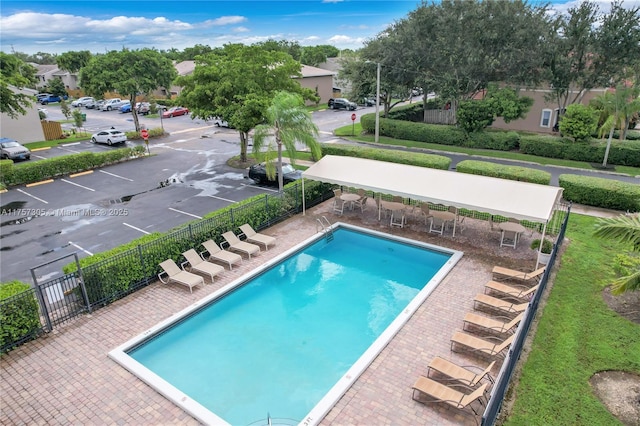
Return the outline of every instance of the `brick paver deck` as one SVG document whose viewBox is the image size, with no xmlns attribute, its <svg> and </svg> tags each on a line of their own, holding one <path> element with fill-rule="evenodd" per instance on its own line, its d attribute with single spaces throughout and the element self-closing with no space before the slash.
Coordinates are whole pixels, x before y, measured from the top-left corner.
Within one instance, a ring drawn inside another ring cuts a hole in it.
<svg viewBox="0 0 640 426">
<path fill-rule="evenodd" d="M 429 361 L 438 355 L 462 364 L 486 366 L 487 360 L 450 352 L 450 338 L 454 330 L 461 329 L 463 315 L 473 308 L 472 300 L 489 279 L 492 266 L 497 263 L 510 267 L 533 268 L 533 254 L 524 240 L 516 249 L 498 247 L 499 234 L 490 231 L 485 223 L 467 221 L 465 230 L 454 238 L 425 233 L 424 222 L 414 221 L 410 227 L 389 229 L 386 222 L 377 222 L 377 212 L 346 212 L 343 217 L 333 216 L 329 201 L 308 211 L 306 216 L 300 215 L 263 231 L 278 238 L 276 246 L 231 271 L 226 271 L 212 284 L 194 289 L 193 295 L 182 285 L 156 283 L 111 305 L 79 318 L 41 338 L 17 348 L 1 358 L 0 405 L 0 424 L 31 425 L 101 425 L 110 424 L 131 425 L 199 424 L 196 420 L 109 358 L 107 352 L 172 315 L 316 233 L 316 217 L 326 215 L 332 222 L 341 221 L 461 250 L 466 253 L 458 264 L 322 421 L 321 425 L 393 425 L 397 426 L 475 424 L 473 418 L 441 404 L 423 404 L 412 400 L 412 385 L 420 374 L 426 374 Z"/>
</svg>

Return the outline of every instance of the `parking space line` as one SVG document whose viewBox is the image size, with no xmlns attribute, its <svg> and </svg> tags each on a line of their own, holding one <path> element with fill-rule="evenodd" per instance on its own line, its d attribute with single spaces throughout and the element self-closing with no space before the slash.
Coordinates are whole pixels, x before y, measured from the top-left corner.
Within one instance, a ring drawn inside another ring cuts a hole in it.
<svg viewBox="0 0 640 426">
<path fill-rule="evenodd" d="M 69 241 L 69 244 L 84 252 L 90 256 L 94 255 L 93 254 L 93 253 L 72 242 L 73 241 Z"/>
<path fill-rule="evenodd" d="M 210 195 L 209 196 L 209 197 L 220 200 L 231 203 L 236 203 L 236 201 L 219 197 L 214 196 Z"/>
<path fill-rule="evenodd" d="M 202 217 L 197 215 L 186 212 L 176 209 L 170 207 L 169 210 L 190 216 L 194 217 L 198 219 L 202 219 Z"/>
<path fill-rule="evenodd" d="M 59 146 L 56 148 L 67 151 L 74 153 L 80 153 L 81 151 L 74 150 L 70 149 L 67 149 L 61 146 Z"/>
<path fill-rule="evenodd" d="M 133 182 L 133 180 L 125 177 L 108 172 L 101 170 L 99 170 L 99 172 L 112 176 L 118 178 L 132 182 Z"/>
<path fill-rule="evenodd" d="M 95 189 L 90 188 L 73 182 L 69 181 L 65 179 L 61 179 L 62 182 L 68 183 L 82 188 L 85 189 L 95 192 Z"/>
<path fill-rule="evenodd" d="M 123 222 L 123 226 L 124 225 L 138 231 L 148 235 L 151 233 L 146 231 L 131 225 Z"/>
<path fill-rule="evenodd" d="M 33 157 L 35 157 L 41 159 L 47 159 L 47 157 L 40 156 L 38 155 L 33 155 L 32 153 Z M 32 151 L 33 153 L 33 150 Z"/>
<path fill-rule="evenodd" d="M 20 189 L 17 189 L 17 191 L 22 193 L 37 200 L 46 204 L 48 204 L 48 202 L 33 195 L 32 195 L 25 191 Z"/>
</svg>

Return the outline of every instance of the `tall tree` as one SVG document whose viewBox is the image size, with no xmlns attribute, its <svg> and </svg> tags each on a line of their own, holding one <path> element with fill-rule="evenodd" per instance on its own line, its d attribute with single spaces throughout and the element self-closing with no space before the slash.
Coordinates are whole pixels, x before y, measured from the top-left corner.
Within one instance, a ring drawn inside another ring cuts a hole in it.
<svg viewBox="0 0 640 426">
<path fill-rule="evenodd" d="M 253 142 L 253 151 L 257 158 L 266 160 L 265 168 L 269 178 L 273 178 L 275 172 L 273 162 L 274 143 L 277 156 L 276 162 L 279 191 L 283 190 L 282 153 L 283 145 L 286 150 L 292 164 L 295 164 L 296 152 L 296 143 L 300 143 L 311 149 L 313 158 L 319 159 L 321 155 L 320 146 L 316 139 L 318 135 L 318 128 L 313 122 L 310 114 L 304 107 L 304 102 L 301 95 L 287 92 L 278 92 L 274 97 L 271 104 L 267 110 L 265 116 L 266 123 L 255 127 Z"/>
<path fill-rule="evenodd" d="M 632 250 L 636 252 L 640 252 L 640 214 L 636 214 L 628 216 L 620 216 L 616 218 L 602 219 L 597 223 L 594 235 L 598 237 L 614 240 L 624 244 L 631 244 Z M 620 277 L 612 282 L 612 294 L 621 294 L 628 291 L 640 291 L 640 268 L 639 268 L 627 276 Z"/>
<path fill-rule="evenodd" d="M 124 49 L 120 51 L 112 51 L 102 55 L 94 56 L 81 71 L 80 78 L 83 84 L 83 88 L 87 94 L 101 98 L 106 91 L 116 91 L 131 102 L 131 106 L 135 105 L 137 95 L 143 93 L 149 93 L 160 87 L 169 87 L 177 74 L 172 62 L 157 51 L 152 49 L 132 50 Z M 140 131 L 140 127 L 136 109 L 132 108 L 131 110 L 136 130 Z"/>
<path fill-rule="evenodd" d="M 301 87 L 296 78 L 301 76 L 301 65 L 288 54 L 281 51 L 271 51 L 257 45 L 228 44 L 196 59 L 196 65 L 193 74 L 179 77 L 175 82 L 184 88 L 179 97 L 181 103 L 190 109 L 192 116 L 207 119 L 219 117 L 238 130 L 240 138 L 240 156 L 242 162 L 247 162 L 248 132 L 263 122 L 265 112 L 277 92 L 283 90 L 301 95 L 303 99 L 318 100 L 313 90 Z"/>
<path fill-rule="evenodd" d="M 71 51 L 60 54 L 57 58 L 57 66 L 62 70 L 67 71 L 71 73 L 76 73 L 80 71 L 83 67 L 87 65 L 92 56 L 91 52 L 87 50 L 82 51 Z"/>
<path fill-rule="evenodd" d="M 624 8 L 621 2 L 613 2 L 609 13 L 601 14 L 596 3 L 588 0 L 580 3 L 575 7 L 569 9 L 568 13 L 560 15 L 554 18 L 551 29 L 544 37 L 540 47 L 544 54 L 543 68 L 546 74 L 545 78 L 552 90 L 547 99 L 557 104 L 559 111 L 564 111 L 567 105 L 580 101 L 588 90 L 598 87 L 606 87 L 620 83 L 625 77 L 625 69 L 640 62 L 640 8 L 636 6 Z"/>
<path fill-rule="evenodd" d="M 35 77 L 36 69 L 30 65 L 27 64 L 14 55 L 10 55 L 0 51 L 0 74 L 2 78 L 0 80 L 0 112 L 4 113 L 14 119 L 21 115 L 26 115 L 26 109 L 32 105 L 33 98 L 23 93 L 18 90 L 31 86 L 35 86 L 36 81 Z"/>
</svg>

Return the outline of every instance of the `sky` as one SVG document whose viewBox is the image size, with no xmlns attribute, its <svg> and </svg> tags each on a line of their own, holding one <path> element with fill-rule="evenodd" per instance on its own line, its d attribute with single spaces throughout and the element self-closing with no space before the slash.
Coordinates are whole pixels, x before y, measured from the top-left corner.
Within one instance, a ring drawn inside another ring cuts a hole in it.
<svg viewBox="0 0 640 426">
<path fill-rule="evenodd" d="M 340 49 L 358 49 L 390 25 L 406 16 L 420 5 L 420 0 L 295 0 L 289 1 L 251 0 L 221 1 L 189 0 L 71 0 L 25 1 L 0 0 L 0 50 L 6 53 L 17 52 L 32 54 L 39 52 L 58 54 L 70 51 L 88 50 L 92 53 L 99 53 L 113 50 L 151 48 L 166 50 L 173 48 L 180 50 L 200 44 L 216 47 L 229 43 L 253 44 L 271 39 L 294 41 L 303 46 L 332 45 Z M 552 6 L 562 12 L 581 0 L 551 0 Z M 609 1 L 598 0 L 601 9 L 608 9 Z M 640 0 L 625 0 L 625 4 L 640 5 Z M 542 0 L 530 0 L 528 4 L 543 4 Z"/>
</svg>

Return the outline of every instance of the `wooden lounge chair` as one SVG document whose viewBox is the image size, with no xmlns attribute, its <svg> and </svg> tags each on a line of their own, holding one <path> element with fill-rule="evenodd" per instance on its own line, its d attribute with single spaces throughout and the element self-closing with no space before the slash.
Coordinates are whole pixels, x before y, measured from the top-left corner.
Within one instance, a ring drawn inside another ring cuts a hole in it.
<svg viewBox="0 0 640 426">
<path fill-rule="evenodd" d="M 412 387 L 413 391 L 412 399 L 422 403 L 434 402 L 437 403 L 445 403 L 455 408 L 462 410 L 467 408 L 471 409 L 477 422 L 477 418 L 478 412 L 470 405 L 477 400 L 483 405 L 482 399 L 487 389 L 489 383 L 485 383 L 470 394 L 466 394 L 429 378 L 424 376 L 420 376 Z"/>
<path fill-rule="evenodd" d="M 495 364 L 493 360 L 482 372 L 477 373 L 468 369 L 472 368 L 480 370 L 480 368 L 473 366 L 469 367 L 465 366 L 460 366 L 452 362 L 436 356 L 430 363 L 428 367 L 428 372 L 427 376 L 431 377 L 432 370 L 450 378 L 449 380 L 456 381 L 470 387 L 474 387 L 486 376 L 491 383 L 493 380 L 489 375 L 489 373 Z"/>
<path fill-rule="evenodd" d="M 194 286 L 200 285 L 204 285 L 204 279 L 200 276 L 181 269 L 172 259 L 168 259 L 159 264 L 164 271 L 157 275 L 162 283 L 167 284 L 172 281 L 189 287 L 191 293 Z M 167 281 L 163 280 L 162 276 L 166 274 L 168 276 Z"/>
<path fill-rule="evenodd" d="M 478 294 L 474 299 L 474 308 L 477 310 L 481 310 L 478 308 L 484 308 L 496 311 L 503 315 L 511 316 L 525 311 L 528 305 L 528 302 L 520 303 L 513 303 L 509 301 L 497 298 L 484 294 Z"/>
<path fill-rule="evenodd" d="M 527 282 L 533 282 L 537 283 L 539 278 L 544 272 L 546 267 L 542 267 L 532 272 L 525 272 L 498 266 L 495 266 L 492 271 L 494 280 L 515 280 Z"/>
<path fill-rule="evenodd" d="M 212 283 L 214 279 L 214 276 L 219 274 L 225 270 L 222 266 L 204 260 L 194 249 L 190 249 L 182 254 L 186 260 L 186 261 L 181 264 L 182 268 L 186 270 L 187 264 L 190 271 L 198 272 L 209 275 Z"/>
<path fill-rule="evenodd" d="M 223 238 L 229 246 L 230 250 L 239 252 L 247 254 L 250 260 L 252 254 L 257 254 L 260 250 L 259 246 L 245 241 L 241 241 L 233 232 L 229 231 L 222 234 Z"/>
<path fill-rule="evenodd" d="M 523 301 L 529 298 L 538 288 L 539 284 L 529 288 L 520 288 L 516 286 L 512 286 L 498 282 L 494 281 L 490 281 L 485 284 L 485 293 L 490 292 L 494 292 L 498 294 L 503 297 L 507 296 L 518 300 Z"/>
<path fill-rule="evenodd" d="M 216 243 L 212 240 L 208 240 L 202 243 L 202 245 L 206 250 L 200 253 L 204 258 L 204 254 L 207 253 L 209 262 L 214 260 L 225 263 L 229 265 L 230 270 L 232 270 L 232 265 L 236 263 L 240 263 L 242 261 L 242 257 L 239 254 L 224 250 Z"/>
<path fill-rule="evenodd" d="M 276 240 L 275 237 L 260 233 L 257 233 L 249 224 L 245 224 L 240 226 L 241 231 L 246 237 L 247 242 L 256 244 L 260 245 L 261 244 L 265 246 L 265 251 L 268 250 L 268 246 L 275 244 Z"/>
<path fill-rule="evenodd" d="M 524 316 L 524 313 L 521 313 L 509 321 L 504 321 L 470 312 L 466 314 L 463 320 L 463 330 L 467 331 L 471 328 L 480 329 L 503 334 L 513 332 Z"/>
<path fill-rule="evenodd" d="M 451 350 L 455 352 L 457 348 L 460 351 L 468 351 L 481 354 L 491 358 L 502 356 L 502 352 L 512 344 L 515 334 L 511 335 L 503 341 L 493 342 L 497 339 L 486 340 L 473 335 L 458 331 L 456 331 L 451 339 Z"/>
</svg>

